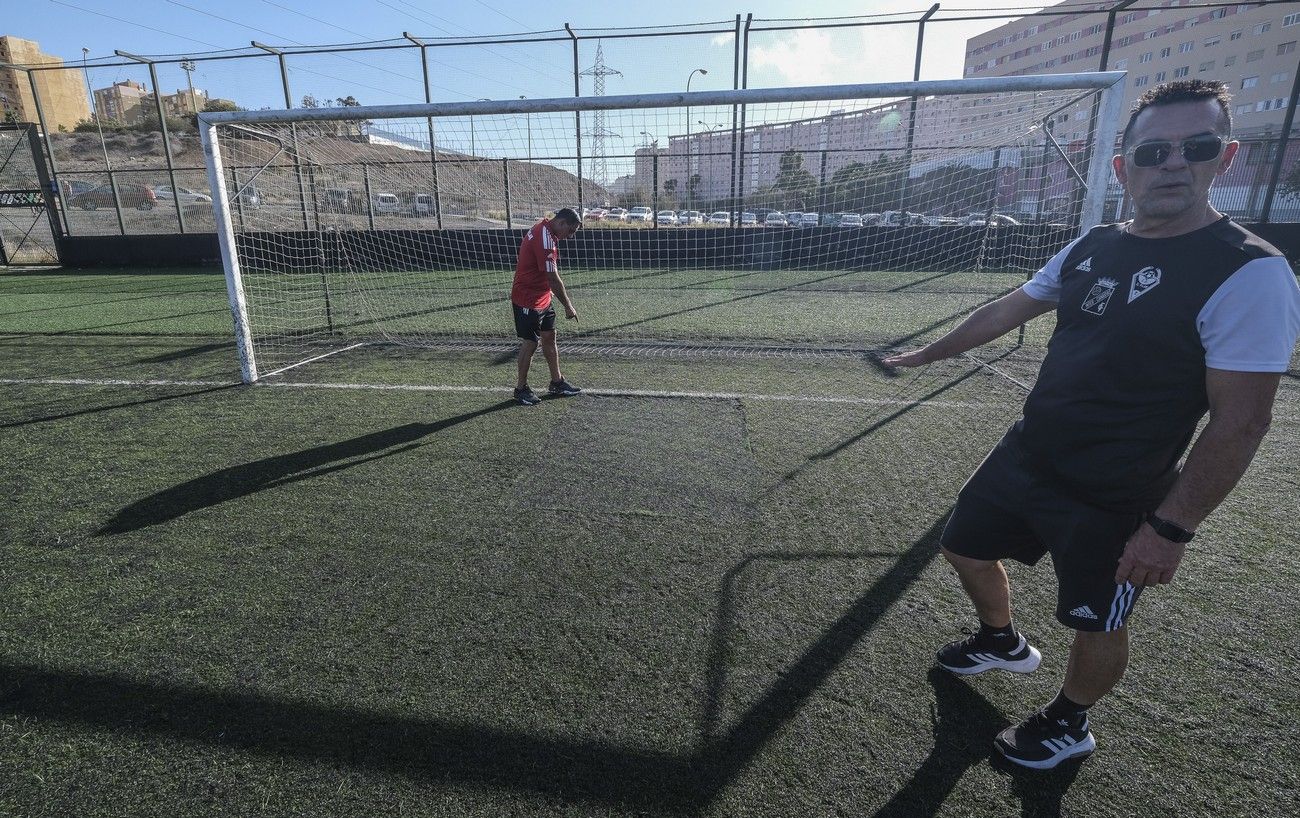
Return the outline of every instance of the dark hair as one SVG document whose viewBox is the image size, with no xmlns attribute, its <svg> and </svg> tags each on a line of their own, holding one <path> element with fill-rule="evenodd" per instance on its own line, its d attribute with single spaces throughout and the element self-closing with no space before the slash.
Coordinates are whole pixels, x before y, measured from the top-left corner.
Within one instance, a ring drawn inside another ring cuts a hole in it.
<svg viewBox="0 0 1300 818">
<path fill-rule="evenodd" d="M 583 222 L 573 208 L 565 207 L 556 211 L 553 220 L 561 221 L 581 227 Z"/>
<path fill-rule="evenodd" d="M 1129 118 L 1124 130 L 1121 145 L 1122 149 L 1128 149 L 1131 134 L 1138 116 L 1149 107 L 1207 100 L 1214 100 L 1219 104 L 1220 115 L 1216 124 L 1217 129 L 1224 138 L 1230 138 L 1232 125 L 1229 105 L 1231 97 L 1224 82 L 1198 79 L 1172 81 L 1160 84 L 1143 93 L 1134 103 L 1131 109 Z"/>
</svg>

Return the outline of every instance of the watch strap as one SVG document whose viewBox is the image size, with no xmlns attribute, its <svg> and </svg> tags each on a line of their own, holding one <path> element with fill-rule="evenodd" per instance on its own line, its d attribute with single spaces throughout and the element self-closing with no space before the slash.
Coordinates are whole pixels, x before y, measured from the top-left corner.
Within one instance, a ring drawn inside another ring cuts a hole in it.
<svg viewBox="0 0 1300 818">
<path fill-rule="evenodd" d="M 1192 540 L 1195 533 L 1162 518 L 1153 513 L 1147 513 L 1145 521 L 1159 536 L 1176 543 L 1186 543 Z"/>
</svg>

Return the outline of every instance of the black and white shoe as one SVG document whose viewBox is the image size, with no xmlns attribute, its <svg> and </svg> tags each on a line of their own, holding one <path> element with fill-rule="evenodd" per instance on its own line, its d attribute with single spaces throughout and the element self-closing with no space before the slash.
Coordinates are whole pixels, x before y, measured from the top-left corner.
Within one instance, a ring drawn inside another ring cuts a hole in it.
<svg viewBox="0 0 1300 818">
<path fill-rule="evenodd" d="M 1016 673 L 1030 673 L 1037 669 L 1041 661 L 1041 654 L 1018 633 L 1013 637 L 998 637 L 983 636 L 978 632 L 963 628 L 963 632 L 968 634 L 967 638 L 947 644 L 937 652 L 937 661 L 940 666 L 951 672 L 962 675 L 978 674 L 993 669 L 1000 669 Z"/>
<path fill-rule="evenodd" d="M 525 406 L 531 406 L 539 404 L 542 400 L 528 387 L 514 389 L 514 398 L 518 404 Z"/>
<path fill-rule="evenodd" d="M 1017 725 L 1007 728 L 998 735 L 994 742 L 997 750 L 1010 761 L 1019 765 L 1036 769 L 1050 769 L 1071 758 L 1086 756 L 1095 751 L 1096 743 L 1085 714 L 1077 725 L 1063 719 L 1055 720 L 1046 715 L 1046 710 L 1040 710 Z"/>
<path fill-rule="evenodd" d="M 560 380 L 551 382 L 548 388 L 549 395 L 557 396 L 572 396 L 581 393 L 582 389 L 571 384 L 565 379 L 561 378 Z"/>
</svg>

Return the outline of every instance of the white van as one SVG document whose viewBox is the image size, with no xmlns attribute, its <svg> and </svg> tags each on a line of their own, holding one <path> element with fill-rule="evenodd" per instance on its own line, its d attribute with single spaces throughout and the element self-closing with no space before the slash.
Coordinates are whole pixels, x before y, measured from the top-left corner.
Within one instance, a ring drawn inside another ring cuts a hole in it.
<svg viewBox="0 0 1300 818">
<path fill-rule="evenodd" d="M 373 210 L 374 214 L 398 214 L 401 210 L 399 197 L 394 194 L 388 193 L 377 193 L 372 196 Z"/>
</svg>

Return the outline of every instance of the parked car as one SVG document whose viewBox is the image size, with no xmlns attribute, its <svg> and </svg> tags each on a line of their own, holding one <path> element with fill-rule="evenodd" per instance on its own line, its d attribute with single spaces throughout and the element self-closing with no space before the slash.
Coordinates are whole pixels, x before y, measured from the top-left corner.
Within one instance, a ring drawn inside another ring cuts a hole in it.
<svg viewBox="0 0 1300 818">
<path fill-rule="evenodd" d="M 819 226 L 819 218 L 817 213 L 813 212 L 801 213 L 798 226 L 804 228 Z"/>
<path fill-rule="evenodd" d="M 711 214 L 709 218 L 708 223 L 712 225 L 719 225 L 726 226 L 731 224 L 731 214 L 726 211 L 719 211 Z"/>
<path fill-rule="evenodd" d="M 628 221 L 628 212 L 625 208 L 615 207 L 609 209 L 604 217 L 605 220 L 614 221 L 620 221 L 624 222 Z"/>
<path fill-rule="evenodd" d="M 678 218 L 676 213 L 671 210 L 662 210 L 657 213 L 656 222 L 661 225 L 678 225 Z"/>
<path fill-rule="evenodd" d="M 395 215 L 401 212 L 401 202 L 397 195 L 390 193 L 377 193 L 372 195 L 372 204 L 373 212 L 377 215 Z"/>
<path fill-rule="evenodd" d="M 587 210 L 584 219 L 590 221 L 599 221 L 605 218 L 607 211 L 603 208 L 592 208 L 594 209 Z"/>
<path fill-rule="evenodd" d="M 788 226 L 796 227 L 800 226 L 802 216 L 802 212 L 796 211 L 791 212 L 786 212 L 784 215 L 785 221 Z"/>
<path fill-rule="evenodd" d="M 146 185 L 120 182 L 117 186 L 117 195 L 122 207 L 133 207 L 140 210 L 152 210 L 157 204 L 157 197 L 153 189 Z M 115 207 L 115 200 L 112 185 L 104 184 L 71 198 L 69 204 L 85 210 L 94 210 L 100 207 Z"/>
<path fill-rule="evenodd" d="M 158 200 L 176 200 L 183 206 L 199 204 L 211 204 L 211 198 L 208 194 L 199 193 L 187 188 L 178 186 L 174 189 L 169 185 L 154 186 L 155 195 Z"/>
<path fill-rule="evenodd" d="M 77 179 L 61 179 L 59 183 L 60 184 L 65 201 L 69 201 L 73 198 L 81 194 L 95 189 L 98 185 L 92 181 Z"/>
<path fill-rule="evenodd" d="M 400 213 L 410 217 L 425 217 L 434 215 L 435 212 L 433 194 L 405 192 L 398 197 L 400 201 Z"/>
<path fill-rule="evenodd" d="M 758 225 L 757 214 L 750 212 L 742 212 L 740 219 L 740 227 L 754 227 Z"/>
<path fill-rule="evenodd" d="M 768 213 L 764 219 L 763 226 L 772 227 L 782 227 L 787 226 L 786 216 L 779 212 L 774 211 Z"/>
<path fill-rule="evenodd" d="M 841 215 L 838 221 L 838 226 L 844 228 L 859 228 L 864 226 L 862 215 L 847 213 Z"/>
<path fill-rule="evenodd" d="M 694 224 L 702 224 L 706 222 L 706 217 L 704 213 L 700 211 L 691 210 L 687 211 L 688 217 L 688 221 L 685 223 Z"/>
<path fill-rule="evenodd" d="M 364 212 L 364 198 L 356 192 L 349 189 L 339 188 L 330 188 L 323 191 L 320 198 L 320 205 L 321 209 L 328 212 L 346 213 Z"/>
<path fill-rule="evenodd" d="M 862 213 L 861 217 L 864 226 L 878 225 L 880 222 L 881 214 L 875 213 Z"/>
<path fill-rule="evenodd" d="M 630 209 L 627 214 L 627 221 L 632 222 L 650 222 L 654 220 L 654 212 L 651 208 L 643 206 L 637 206 Z"/>
</svg>

